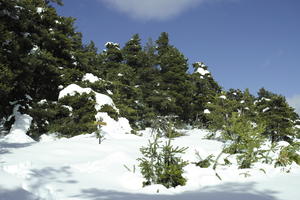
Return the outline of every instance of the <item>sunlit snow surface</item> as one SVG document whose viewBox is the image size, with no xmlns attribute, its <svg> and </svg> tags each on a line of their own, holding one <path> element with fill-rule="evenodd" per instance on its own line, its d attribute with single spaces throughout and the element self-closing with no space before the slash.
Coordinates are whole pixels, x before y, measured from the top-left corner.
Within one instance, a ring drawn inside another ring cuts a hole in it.
<svg viewBox="0 0 300 200">
<path fill-rule="evenodd" d="M 222 181 L 217 178 L 213 169 L 202 169 L 191 164 L 186 167 L 184 176 L 188 179 L 187 185 L 174 188 L 167 189 L 160 185 L 155 185 L 142 188 L 143 178 L 139 171 L 137 158 L 142 157 L 139 148 L 146 145 L 151 137 L 151 130 L 142 131 L 143 137 L 130 134 L 121 134 L 118 129 L 110 128 L 105 135 L 105 139 L 100 145 L 94 134 L 77 136 L 69 139 L 63 138 L 58 139 L 52 136 L 43 136 L 41 142 L 36 142 L 24 140 L 28 124 L 26 120 L 28 116 L 20 114 L 17 121 L 18 127 L 12 129 L 9 136 L 0 139 L 0 200 L 100 200 L 104 199 L 111 200 L 173 200 L 177 199 L 188 200 L 293 200 L 299 199 L 300 167 L 293 165 L 289 174 L 281 172 L 281 168 L 272 168 L 271 166 L 255 165 L 253 169 L 238 170 L 235 164 L 230 167 L 218 166 L 217 171 L 221 177 Z M 198 161 L 194 152 L 198 152 L 204 158 L 211 154 L 218 155 L 222 148 L 222 142 L 203 139 L 208 132 L 204 130 L 183 130 L 187 135 L 174 140 L 173 144 L 185 147 L 189 147 L 183 159 L 192 162 Z M 251 174 L 249 178 L 243 178 L 246 173 Z M 261 168 L 266 169 L 266 174 L 262 172 Z M 16 132 L 20 137 L 15 137 Z"/>
</svg>

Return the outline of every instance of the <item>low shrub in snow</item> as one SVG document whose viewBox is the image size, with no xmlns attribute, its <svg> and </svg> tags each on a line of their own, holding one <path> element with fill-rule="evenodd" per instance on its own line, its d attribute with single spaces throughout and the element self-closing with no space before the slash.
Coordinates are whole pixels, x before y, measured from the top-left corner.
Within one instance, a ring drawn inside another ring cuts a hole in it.
<svg viewBox="0 0 300 200">
<path fill-rule="evenodd" d="M 171 142 L 171 137 L 166 141 L 164 145 L 159 144 L 161 143 L 158 133 L 153 136 L 153 141 L 149 141 L 149 145 L 146 147 L 142 147 L 140 150 L 144 157 L 138 159 L 142 174 L 146 180 L 143 182 L 143 186 L 154 184 L 163 184 L 166 188 L 175 187 L 179 185 L 185 185 L 186 181 L 187 181 L 182 175 L 184 171 L 183 168 L 189 163 L 182 160 L 178 154 L 183 154 L 187 148 L 172 147 Z"/>
</svg>

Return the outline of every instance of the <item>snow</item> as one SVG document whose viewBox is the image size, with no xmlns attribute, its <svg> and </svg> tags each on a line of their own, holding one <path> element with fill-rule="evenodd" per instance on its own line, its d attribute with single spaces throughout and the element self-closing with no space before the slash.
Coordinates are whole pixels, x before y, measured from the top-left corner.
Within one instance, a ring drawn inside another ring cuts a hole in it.
<svg viewBox="0 0 300 200">
<path fill-rule="evenodd" d="M 36 45 L 34 45 L 30 52 L 32 54 L 36 52 L 38 49 L 39 51 L 39 47 Z"/>
<path fill-rule="evenodd" d="M 37 7 L 36 12 L 40 14 L 41 13 L 44 11 L 44 8 L 41 7 Z"/>
<path fill-rule="evenodd" d="M 63 105 L 61 106 L 67 109 L 71 112 L 73 111 L 73 108 L 71 106 Z"/>
<path fill-rule="evenodd" d="M 205 109 L 204 112 L 204 114 L 210 114 L 211 113 L 209 109 Z"/>
<path fill-rule="evenodd" d="M 91 73 L 87 73 L 83 76 L 82 81 L 89 81 L 91 83 L 97 82 L 97 81 L 101 80 L 101 79 Z"/>
<path fill-rule="evenodd" d="M 118 49 L 120 49 L 119 46 L 121 46 L 117 43 L 111 42 L 106 42 L 105 45 L 106 49 L 108 46 L 113 46 Z"/>
<path fill-rule="evenodd" d="M 113 95 L 113 92 L 110 90 L 105 91 L 110 95 Z"/>
<path fill-rule="evenodd" d="M 225 95 L 221 95 L 219 98 L 223 99 L 227 99 Z"/>
<path fill-rule="evenodd" d="M 18 146 L 12 141 L 7 141 L 6 145 L 1 145 L 0 180 L 0 199 L 10 200 L 85 200 L 94 200 L 98 199 L 119 200 L 135 199 L 142 200 L 169 199 L 196 200 L 200 199 L 213 200 L 229 199 L 234 200 L 261 200 L 274 199 L 286 200 L 297 199 L 299 194 L 298 190 L 300 174 L 300 167 L 293 164 L 290 173 L 283 173 L 280 168 L 274 168 L 266 165 L 258 164 L 252 169 L 238 169 L 234 164 L 230 167 L 218 166 L 217 173 L 221 176 L 222 181 L 217 178 L 213 169 L 209 168 L 200 168 L 190 163 L 186 168 L 184 175 L 188 180 L 186 185 L 168 189 L 160 185 L 153 185 L 142 188 L 143 177 L 140 172 L 137 159 L 142 156 L 138 148 L 146 145 L 148 140 L 151 136 L 149 128 L 142 132 L 143 137 L 130 134 L 116 134 L 119 130 L 107 129 L 105 139 L 100 145 L 94 134 L 82 135 L 71 138 L 56 138 L 49 135 L 44 135 L 42 141 L 29 144 L 25 141 Z M 198 161 L 195 155 L 196 150 L 204 158 L 210 154 L 218 155 L 223 146 L 221 142 L 203 139 L 208 132 L 204 130 L 194 129 L 186 131 L 187 136 L 176 138 L 173 142 L 173 146 L 189 147 L 182 159 L 192 162 Z M 245 178 L 243 173 L 249 173 L 251 177 Z M 259 169 L 264 167 L 266 174 Z M 104 115 L 100 117 L 109 117 Z"/>
<path fill-rule="evenodd" d="M 43 99 L 38 102 L 39 105 L 43 105 L 43 104 L 47 103 L 47 100 L 45 99 Z"/>
<path fill-rule="evenodd" d="M 13 115 L 15 118 L 15 122 L 12 126 L 9 132 L 9 134 L 4 137 L 1 141 L 7 143 L 7 142 L 16 144 L 21 143 L 30 143 L 35 141 L 28 136 L 27 137 L 26 133 L 30 127 L 32 119 L 33 118 L 26 114 L 22 114 L 18 111 L 20 107 L 20 105 L 15 105 L 13 111 Z"/>
<path fill-rule="evenodd" d="M 268 111 L 269 110 L 271 109 L 268 107 L 264 108 L 262 111 L 263 113 Z"/>
<path fill-rule="evenodd" d="M 203 76 L 210 73 L 209 71 L 204 69 L 200 67 L 194 72 L 197 73 L 198 73 L 202 75 Z"/>
<path fill-rule="evenodd" d="M 97 121 L 101 121 L 106 123 L 107 124 L 103 126 L 102 125 L 101 130 L 105 137 L 109 137 L 122 134 L 128 134 L 130 133 L 132 129 L 130 125 L 128 120 L 125 118 L 119 118 L 117 121 L 111 118 L 107 113 L 103 112 L 98 112 L 95 117 Z"/>
<path fill-rule="evenodd" d="M 271 101 L 271 99 L 263 97 L 262 96 L 261 100 L 270 101 Z"/>
<path fill-rule="evenodd" d="M 122 73 L 118 73 L 117 76 L 122 77 L 124 75 Z"/>
</svg>

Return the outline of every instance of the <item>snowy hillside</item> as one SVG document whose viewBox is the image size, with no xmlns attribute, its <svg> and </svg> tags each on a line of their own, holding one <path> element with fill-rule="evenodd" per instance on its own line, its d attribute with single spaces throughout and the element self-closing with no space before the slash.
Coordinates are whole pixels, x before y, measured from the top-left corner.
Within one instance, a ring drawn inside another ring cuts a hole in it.
<svg viewBox="0 0 300 200">
<path fill-rule="evenodd" d="M 143 178 L 139 170 L 137 160 L 141 155 L 139 148 L 146 145 L 151 136 L 151 129 L 141 132 L 143 137 L 130 134 L 121 134 L 112 130 L 105 133 L 105 140 L 99 145 L 95 134 L 81 135 L 68 139 L 64 138 L 58 139 L 52 136 L 43 135 L 40 142 L 35 142 L 25 135 L 27 125 L 28 116 L 19 114 L 18 127 L 14 126 L 9 134 L 0 140 L 1 147 L 0 152 L 0 200 L 98 200 L 102 199 L 115 200 L 127 200 L 177 199 L 194 200 L 198 199 L 215 200 L 227 199 L 236 200 L 296 200 L 299 194 L 300 167 L 293 164 L 289 173 L 282 172 L 282 169 L 271 166 L 256 165 L 253 169 L 237 169 L 236 165 L 225 167 L 221 166 L 216 169 L 222 180 L 217 179 L 214 169 L 208 168 L 200 168 L 192 164 L 186 166 L 184 175 L 188 180 L 186 185 L 168 189 L 161 185 L 142 187 Z M 187 135 L 174 140 L 172 144 L 184 147 L 189 147 L 183 158 L 191 163 L 197 161 L 196 150 L 203 158 L 210 154 L 217 156 L 222 149 L 222 143 L 217 141 L 203 139 L 208 132 L 204 130 L 196 129 L 192 130 L 181 130 Z M 251 175 L 245 179 L 245 174 Z M 265 169 L 266 175 L 261 169 Z"/>
</svg>

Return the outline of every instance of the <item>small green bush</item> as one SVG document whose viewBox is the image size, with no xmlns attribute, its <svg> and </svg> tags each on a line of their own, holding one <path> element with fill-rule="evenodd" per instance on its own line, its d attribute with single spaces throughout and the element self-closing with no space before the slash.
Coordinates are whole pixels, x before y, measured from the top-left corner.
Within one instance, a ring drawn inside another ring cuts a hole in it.
<svg viewBox="0 0 300 200">
<path fill-rule="evenodd" d="M 143 186 L 154 184 L 163 184 L 166 188 L 175 187 L 179 185 L 185 185 L 186 180 L 182 175 L 184 171 L 183 168 L 189 163 L 182 160 L 177 154 L 183 154 L 187 148 L 182 148 L 176 147 L 174 148 L 171 144 L 171 138 L 165 144 L 161 146 L 158 135 L 156 134 L 153 139 L 153 141 L 149 141 L 149 145 L 146 147 L 142 147 L 140 150 L 144 157 L 138 159 L 142 174 L 146 180 L 143 182 Z"/>
</svg>

